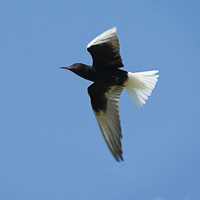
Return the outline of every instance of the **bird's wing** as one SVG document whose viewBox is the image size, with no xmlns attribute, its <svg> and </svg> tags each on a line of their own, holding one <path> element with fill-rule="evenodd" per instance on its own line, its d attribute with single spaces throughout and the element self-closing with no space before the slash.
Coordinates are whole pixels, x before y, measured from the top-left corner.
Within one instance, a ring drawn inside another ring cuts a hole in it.
<svg viewBox="0 0 200 200">
<path fill-rule="evenodd" d="M 88 87 L 88 91 L 91 101 L 92 107 L 96 117 L 99 126 L 103 136 L 111 152 L 117 161 L 123 160 L 122 153 L 121 143 L 120 139 L 122 138 L 120 122 L 119 111 L 119 99 L 121 95 L 122 91 L 124 87 L 120 86 L 109 86 L 101 85 L 94 83 Z"/>
<path fill-rule="evenodd" d="M 96 67 L 107 66 L 111 66 L 119 68 L 123 67 L 122 59 L 120 55 L 120 51 L 119 42 L 116 32 L 117 28 L 115 27 L 114 27 L 110 29 L 101 34 L 94 39 L 87 45 L 87 49 L 91 55 L 93 59 L 93 66 Z"/>
</svg>

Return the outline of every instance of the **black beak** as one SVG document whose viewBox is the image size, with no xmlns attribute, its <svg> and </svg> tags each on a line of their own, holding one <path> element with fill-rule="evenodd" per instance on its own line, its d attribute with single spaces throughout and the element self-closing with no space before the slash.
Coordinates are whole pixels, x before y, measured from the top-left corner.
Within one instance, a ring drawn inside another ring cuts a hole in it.
<svg viewBox="0 0 200 200">
<path fill-rule="evenodd" d="M 70 70 L 71 69 L 71 65 L 70 67 L 61 67 L 59 68 L 66 69 Z"/>
</svg>

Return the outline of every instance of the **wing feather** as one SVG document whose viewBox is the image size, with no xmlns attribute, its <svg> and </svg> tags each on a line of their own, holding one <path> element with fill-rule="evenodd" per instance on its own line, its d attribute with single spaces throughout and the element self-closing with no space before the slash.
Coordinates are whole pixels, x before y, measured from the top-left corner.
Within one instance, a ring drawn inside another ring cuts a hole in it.
<svg viewBox="0 0 200 200">
<path fill-rule="evenodd" d="M 120 51 L 119 42 L 116 32 L 117 28 L 115 27 L 114 27 L 110 29 L 101 34 L 94 39 L 87 45 L 87 49 L 91 55 L 93 59 L 93 66 L 97 68 L 99 67 L 106 66 L 111 66 L 119 68 L 124 66 L 120 55 Z"/>
<path fill-rule="evenodd" d="M 120 86 L 111 86 L 113 87 L 103 85 L 99 85 L 95 83 L 92 83 L 88 88 L 88 92 L 91 99 L 91 102 L 93 110 L 97 120 L 98 124 L 103 136 L 106 143 L 114 157 L 117 161 L 123 160 L 122 154 L 122 150 L 121 139 L 122 138 L 120 122 L 119 111 L 119 100 L 124 87 Z M 103 105 L 98 102 L 104 102 Z"/>
</svg>

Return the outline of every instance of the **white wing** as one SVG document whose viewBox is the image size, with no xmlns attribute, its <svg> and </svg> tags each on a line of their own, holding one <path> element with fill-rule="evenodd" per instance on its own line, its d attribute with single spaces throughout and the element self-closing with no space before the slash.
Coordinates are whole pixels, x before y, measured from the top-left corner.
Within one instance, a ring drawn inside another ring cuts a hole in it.
<svg viewBox="0 0 200 200">
<path fill-rule="evenodd" d="M 116 32 L 117 28 L 115 27 L 106 31 L 98 36 L 94 39 L 87 45 L 87 49 L 91 55 L 93 59 L 93 67 L 98 68 L 98 67 L 107 66 L 111 66 L 119 68 L 124 66 L 122 62 L 122 59 L 120 55 L 120 51 L 119 42 Z"/>
<path fill-rule="evenodd" d="M 94 45 L 95 45 L 108 42 L 109 41 L 114 39 L 118 39 L 116 34 L 117 28 L 118 27 L 114 27 L 104 32 L 91 41 L 87 46 L 87 49 Z"/>
</svg>

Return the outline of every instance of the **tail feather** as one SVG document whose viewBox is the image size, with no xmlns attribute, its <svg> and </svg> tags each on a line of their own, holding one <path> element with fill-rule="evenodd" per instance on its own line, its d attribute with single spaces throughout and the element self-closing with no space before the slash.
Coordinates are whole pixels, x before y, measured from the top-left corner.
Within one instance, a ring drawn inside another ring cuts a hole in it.
<svg viewBox="0 0 200 200">
<path fill-rule="evenodd" d="M 153 89 L 155 88 L 156 83 L 158 80 L 159 75 L 157 75 L 158 71 L 157 70 L 153 70 L 151 71 L 140 72 L 134 73 L 128 72 L 128 80 L 125 85 L 125 88 L 130 97 L 139 108 L 143 106 L 146 102 L 145 102 L 151 94 Z"/>
</svg>

